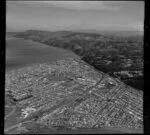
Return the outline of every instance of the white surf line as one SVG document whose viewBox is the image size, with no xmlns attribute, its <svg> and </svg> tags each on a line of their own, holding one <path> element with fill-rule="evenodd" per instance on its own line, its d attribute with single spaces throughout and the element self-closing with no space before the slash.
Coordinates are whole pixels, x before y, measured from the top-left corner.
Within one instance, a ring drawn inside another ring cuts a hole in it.
<svg viewBox="0 0 150 135">
<path fill-rule="evenodd" d="M 10 108 L 14 107 L 14 105 L 10 106 L 6 105 L 4 106 Z"/>
<path fill-rule="evenodd" d="M 12 126 L 5 129 L 4 130 L 5 133 L 14 128 L 21 126 L 22 124 L 30 122 L 32 120 L 30 120 L 20 123 L 17 124 Z"/>
<path fill-rule="evenodd" d="M 13 106 L 13 110 L 7 115 L 5 116 L 5 120 L 9 117 L 15 112 L 16 108 L 17 107 Z"/>
</svg>

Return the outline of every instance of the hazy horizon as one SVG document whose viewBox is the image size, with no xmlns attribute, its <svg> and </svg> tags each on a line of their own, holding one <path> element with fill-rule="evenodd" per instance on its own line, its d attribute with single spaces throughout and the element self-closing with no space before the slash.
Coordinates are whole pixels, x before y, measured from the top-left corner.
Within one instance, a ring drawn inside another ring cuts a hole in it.
<svg viewBox="0 0 150 135">
<path fill-rule="evenodd" d="M 143 31 L 144 23 L 144 1 L 7 1 L 6 22 L 6 32 L 16 32 L 30 30 L 30 29 L 35 30 L 58 31 L 82 30 L 108 31 Z"/>
</svg>

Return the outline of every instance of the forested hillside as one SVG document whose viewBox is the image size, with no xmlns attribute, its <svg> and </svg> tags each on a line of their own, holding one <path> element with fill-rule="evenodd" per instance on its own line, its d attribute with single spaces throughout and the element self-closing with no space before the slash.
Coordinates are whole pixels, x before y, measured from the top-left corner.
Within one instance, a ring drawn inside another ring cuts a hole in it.
<svg viewBox="0 0 150 135">
<path fill-rule="evenodd" d="M 14 35 L 16 37 L 33 40 L 39 42 L 52 46 L 63 48 L 70 50 L 74 52 L 79 55 L 82 59 L 97 69 L 106 73 L 114 77 L 120 78 L 122 81 L 131 86 L 136 88 L 137 89 L 142 90 L 143 88 L 143 37 L 138 36 L 124 37 L 110 36 L 98 34 L 90 33 L 78 32 L 66 31 L 50 32 L 46 31 L 28 30 L 30 31 L 22 32 L 18 33 Z"/>
</svg>

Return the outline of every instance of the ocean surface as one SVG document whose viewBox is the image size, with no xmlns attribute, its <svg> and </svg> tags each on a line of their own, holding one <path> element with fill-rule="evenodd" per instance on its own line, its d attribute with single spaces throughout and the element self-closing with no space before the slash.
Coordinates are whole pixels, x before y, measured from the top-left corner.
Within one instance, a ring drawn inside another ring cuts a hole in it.
<svg viewBox="0 0 150 135">
<path fill-rule="evenodd" d="M 75 54 L 66 50 L 59 48 L 54 47 L 39 43 L 30 40 L 26 40 L 17 38 L 7 38 L 6 41 L 6 71 L 23 67 L 32 65 L 36 63 L 52 62 L 58 60 L 67 58 L 72 57 L 80 57 Z"/>
</svg>

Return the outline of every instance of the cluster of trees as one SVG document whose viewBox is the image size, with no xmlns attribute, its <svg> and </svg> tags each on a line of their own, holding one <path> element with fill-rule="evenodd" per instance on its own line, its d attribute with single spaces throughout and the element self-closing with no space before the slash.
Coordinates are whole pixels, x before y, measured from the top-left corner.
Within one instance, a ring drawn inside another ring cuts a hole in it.
<svg viewBox="0 0 150 135">
<path fill-rule="evenodd" d="M 118 77 L 124 81 L 125 83 L 138 89 L 142 89 L 143 87 L 143 77 L 139 76 L 133 77 L 134 78 L 128 77 L 124 78 L 121 74 L 117 76 L 113 74 L 113 72 L 126 71 L 142 71 L 143 69 L 143 39 L 138 37 L 130 38 L 132 37 L 126 38 L 116 37 L 104 36 L 99 34 L 87 33 L 72 32 L 68 31 L 52 32 L 38 31 L 30 30 L 32 31 L 28 31 L 21 33 L 19 33 L 14 36 L 27 39 L 29 39 L 50 45 L 52 46 L 59 47 L 72 51 L 78 55 L 80 55 L 82 59 L 97 69 L 109 74 L 114 77 Z M 136 85 L 136 83 L 141 84 L 140 86 Z"/>
</svg>

